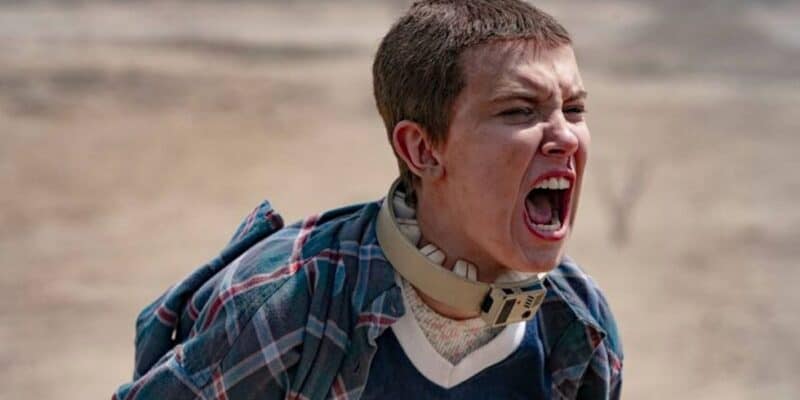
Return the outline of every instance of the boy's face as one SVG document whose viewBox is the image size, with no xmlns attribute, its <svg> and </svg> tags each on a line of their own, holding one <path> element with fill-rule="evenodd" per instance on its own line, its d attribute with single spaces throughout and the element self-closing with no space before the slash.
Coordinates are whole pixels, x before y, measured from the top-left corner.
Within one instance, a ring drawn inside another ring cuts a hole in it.
<svg viewBox="0 0 800 400">
<path fill-rule="evenodd" d="M 448 209 L 443 211 L 451 221 L 459 221 L 457 236 L 469 250 L 465 258 L 480 265 L 504 267 L 520 271 L 546 271 L 552 269 L 560 259 L 574 219 L 590 137 L 584 114 L 585 93 L 572 48 L 566 45 L 555 49 L 538 49 L 528 41 L 490 43 L 468 51 L 462 57 L 462 69 L 467 84 L 454 102 L 447 140 L 438 150 L 445 173 L 435 191 Z"/>
</svg>

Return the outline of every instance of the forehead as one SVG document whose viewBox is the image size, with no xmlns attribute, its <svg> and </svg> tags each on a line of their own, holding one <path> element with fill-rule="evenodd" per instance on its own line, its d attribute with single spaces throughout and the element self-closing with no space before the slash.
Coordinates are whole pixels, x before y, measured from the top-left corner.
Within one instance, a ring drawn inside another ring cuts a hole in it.
<svg viewBox="0 0 800 400">
<path fill-rule="evenodd" d="M 479 46 L 469 49 L 462 54 L 461 64 L 466 82 L 465 91 L 490 95 L 500 92 L 511 91 L 535 91 L 538 96 L 567 98 L 585 92 L 572 47 L 568 45 L 550 49 L 538 47 L 533 41 L 503 41 Z"/>
</svg>

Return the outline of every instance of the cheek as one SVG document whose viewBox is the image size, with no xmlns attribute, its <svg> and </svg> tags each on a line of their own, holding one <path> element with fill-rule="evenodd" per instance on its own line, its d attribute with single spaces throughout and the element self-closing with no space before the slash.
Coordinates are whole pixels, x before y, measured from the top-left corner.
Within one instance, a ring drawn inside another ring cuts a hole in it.
<svg viewBox="0 0 800 400">
<path fill-rule="evenodd" d="M 485 243 L 508 243 L 506 226 L 511 213 L 515 212 L 515 201 L 521 177 L 526 168 L 522 162 L 527 157 L 524 150 L 508 141 L 494 140 L 476 140 L 468 144 L 460 143 L 449 150 L 447 171 L 449 184 L 449 196 L 457 214 L 461 216 L 463 223 L 471 226 L 471 230 L 479 232 Z"/>
<path fill-rule="evenodd" d="M 534 138 L 521 134 L 512 140 L 507 141 L 504 145 L 500 157 L 502 157 L 508 168 L 518 169 L 521 174 L 527 169 L 527 166 L 536 150 L 538 143 Z"/>
<path fill-rule="evenodd" d="M 517 130 L 506 127 L 485 127 L 471 131 L 472 135 L 455 138 L 448 145 L 444 154 L 446 173 L 452 185 L 450 190 L 451 196 L 458 198 L 465 207 L 491 207 L 492 211 L 484 210 L 481 214 L 499 218 L 508 219 L 508 214 L 513 212 L 519 196 L 519 192 L 537 150 L 541 137 L 541 131 L 536 129 Z"/>
<path fill-rule="evenodd" d="M 577 168 L 577 172 L 582 175 L 584 167 L 587 161 L 591 139 L 589 131 L 584 129 L 582 132 L 578 132 L 577 134 L 579 141 L 579 146 L 576 155 Z"/>
<path fill-rule="evenodd" d="M 531 161 L 536 151 L 536 145 L 523 134 L 514 135 L 508 132 L 507 135 L 486 146 L 490 151 L 485 152 L 486 162 L 486 185 L 491 185 L 491 191 L 503 201 L 502 207 L 507 211 L 514 205 L 529 169 Z"/>
<path fill-rule="evenodd" d="M 584 123 L 578 127 L 575 131 L 575 135 L 576 135 L 579 141 L 579 151 L 585 155 L 587 153 L 591 143 L 591 136 L 590 132 L 584 121 Z"/>
<path fill-rule="evenodd" d="M 462 184 L 469 183 L 471 188 L 478 187 L 478 191 L 484 192 L 488 189 L 494 189 L 497 177 L 502 175 L 512 164 L 511 156 L 514 148 L 507 145 L 497 133 L 491 130 L 476 131 L 470 135 L 452 143 L 448 147 L 446 155 L 446 168 L 451 178 Z"/>
</svg>

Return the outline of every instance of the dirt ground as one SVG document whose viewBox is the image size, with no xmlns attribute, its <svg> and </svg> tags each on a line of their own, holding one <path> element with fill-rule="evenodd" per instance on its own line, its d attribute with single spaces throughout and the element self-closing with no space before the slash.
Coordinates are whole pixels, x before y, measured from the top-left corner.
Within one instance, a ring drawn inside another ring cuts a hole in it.
<svg viewBox="0 0 800 400">
<path fill-rule="evenodd" d="M 265 197 L 290 221 L 319 210 L 380 197 L 396 172 L 371 95 L 370 63 L 375 47 L 403 4 L 364 1 L 334 2 L 11 2 L 0 2 L 0 342 L 0 399 L 106 399 L 133 371 L 133 322 L 139 310 L 167 287 L 219 251 L 241 218 Z M 800 397 L 800 267 L 799 168 L 800 118 L 800 6 L 787 1 L 632 2 L 538 1 L 573 32 L 584 77 L 590 93 L 589 120 L 593 135 L 589 172 L 570 252 L 603 286 L 620 324 L 626 354 L 624 399 L 795 399 Z"/>
</svg>

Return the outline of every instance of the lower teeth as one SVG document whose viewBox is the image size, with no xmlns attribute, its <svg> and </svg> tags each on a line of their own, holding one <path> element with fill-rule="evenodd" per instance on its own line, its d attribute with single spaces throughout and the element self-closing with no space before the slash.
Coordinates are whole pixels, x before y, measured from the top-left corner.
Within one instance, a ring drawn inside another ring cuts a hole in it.
<svg viewBox="0 0 800 400">
<path fill-rule="evenodd" d="M 550 224 L 535 224 L 535 227 L 540 230 L 547 231 L 555 231 L 561 228 L 561 223 L 558 216 L 554 216 Z"/>
</svg>

